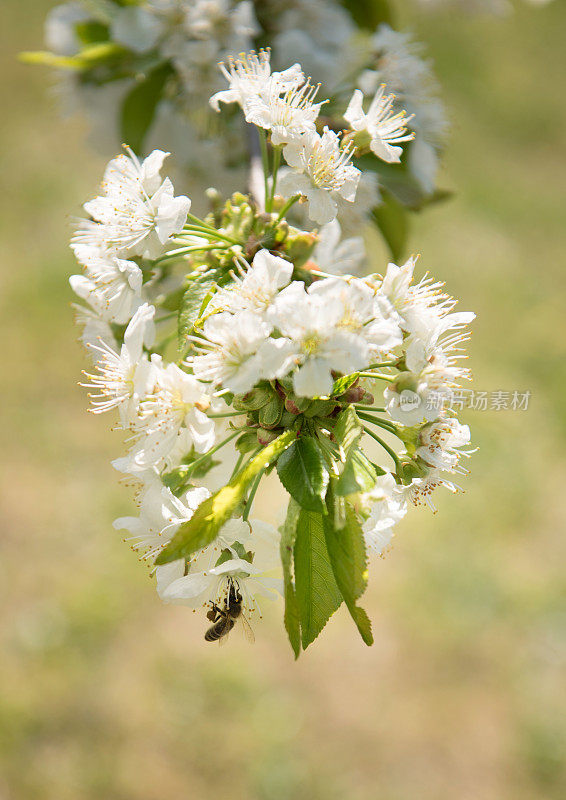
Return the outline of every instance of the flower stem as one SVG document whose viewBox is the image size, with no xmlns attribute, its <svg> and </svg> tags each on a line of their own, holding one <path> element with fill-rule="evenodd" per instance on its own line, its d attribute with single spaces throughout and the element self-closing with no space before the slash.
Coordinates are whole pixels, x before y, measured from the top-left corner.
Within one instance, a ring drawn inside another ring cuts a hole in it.
<svg viewBox="0 0 566 800">
<path fill-rule="evenodd" d="M 367 378 L 386 381 L 387 382 L 392 382 L 395 380 L 394 376 L 385 375 L 378 373 L 360 372 L 359 377 L 363 378 Z"/>
<path fill-rule="evenodd" d="M 357 404 L 353 404 L 356 410 L 365 410 L 366 412 L 383 413 L 387 412 L 385 408 L 376 407 L 371 405 Z"/>
<path fill-rule="evenodd" d="M 281 160 L 282 147 L 275 147 L 273 154 L 273 161 L 272 184 L 269 203 L 269 209 L 265 209 L 271 211 L 273 207 L 273 203 L 276 192 L 277 178 L 279 168 Z"/>
<path fill-rule="evenodd" d="M 246 413 L 244 412 L 229 412 L 225 413 L 217 413 L 208 414 L 206 415 L 210 418 L 226 418 L 231 417 L 242 416 Z"/>
<path fill-rule="evenodd" d="M 218 239 L 234 245 L 239 245 L 242 243 L 237 240 L 224 234 L 213 228 L 203 227 L 199 227 L 195 226 L 184 226 L 183 232 L 192 233 L 202 237 L 207 237 L 210 239 Z M 178 237 L 175 241 L 179 241 Z"/>
<path fill-rule="evenodd" d="M 383 439 L 373 432 L 364 426 L 363 431 L 381 445 L 391 457 L 395 464 L 397 472 L 400 473 L 400 462 L 398 457 L 394 450 L 386 444 Z"/>
<path fill-rule="evenodd" d="M 264 176 L 265 211 L 270 211 L 271 203 L 269 192 L 269 162 L 267 144 L 267 138 L 265 130 L 258 127 L 258 132 L 260 144 Z"/>
<path fill-rule="evenodd" d="M 219 249 L 227 249 L 229 243 L 219 243 L 200 246 L 196 245 L 177 249 L 178 250 L 171 251 L 154 260 L 153 264 L 159 264 L 172 259 L 176 259 L 182 256 L 193 252 L 208 251 Z"/>
<path fill-rule="evenodd" d="M 244 521 L 248 520 L 256 493 L 264 473 L 263 469 L 258 475 L 253 484 L 247 499 L 242 517 Z"/>
<path fill-rule="evenodd" d="M 369 370 L 382 368 L 387 367 L 397 367 L 398 362 L 396 361 L 392 361 L 388 362 L 383 362 L 370 365 L 367 369 Z"/>
<path fill-rule="evenodd" d="M 215 453 L 235 438 L 240 435 L 241 431 L 235 431 L 229 436 L 220 443 L 205 453 L 187 466 L 192 470 L 201 463 L 207 458 Z"/>
<path fill-rule="evenodd" d="M 276 224 L 282 220 L 286 215 L 290 208 L 301 198 L 301 194 L 296 194 L 289 199 L 283 207 L 280 212 L 276 220 Z"/>
<path fill-rule="evenodd" d="M 359 418 L 365 421 L 379 426 L 387 430 L 396 435 L 397 427 L 394 423 L 384 419 L 366 414 L 367 413 L 358 412 Z"/>
</svg>

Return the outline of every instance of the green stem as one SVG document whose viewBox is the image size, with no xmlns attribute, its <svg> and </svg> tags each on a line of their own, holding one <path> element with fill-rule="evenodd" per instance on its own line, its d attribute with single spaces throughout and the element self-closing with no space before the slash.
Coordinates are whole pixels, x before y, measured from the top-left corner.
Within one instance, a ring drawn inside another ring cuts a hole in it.
<svg viewBox="0 0 566 800">
<path fill-rule="evenodd" d="M 274 148 L 273 157 L 273 161 L 272 184 L 270 198 L 269 203 L 269 207 L 268 211 L 271 212 L 273 208 L 273 203 L 276 192 L 277 179 L 279 167 L 281 162 L 281 157 L 282 149 L 280 146 Z"/>
<path fill-rule="evenodd" d="M 269 181 L 269 162 L 267 144 L 267 138 L 265 130 L 258 127 L 258 132 L 263 166 L 264 178 L 265 210 L 269 212 L 270 208 Z"/>
<path fill-rule="evenodd" d="M 216 229 L 192 226 L 185 226 L 183 231 L 187 233 L 193 233 L 200 236 L 206 236 L 210 239 L 218 239 L 234 245 L 239 245 L 242 243 L 233 238 L 221 233 Z M 183 241 L 177 238 L 173 241 Z"/>
<path fill-rule="evenodd" d="M 374 417 L 365 413 L 359 412 L 358 413 L 359 418 L 365 421 L 379 426 L 397 435 L 397 426 L 392 422 L 378 417 Z"/>
<path fill-rule="evenodd" d="M 359 372 L 359 377 L 363 378 L 367 378 L 381 380 L 388 382 L 392 382 L 395 380 L 394 376 L 390 376 L 377 373 Z"/>
<path fill-rule="evenodd" d="M 255 496 L 264 473 L 264 469 L 258 475 L 253 484 L 248 496 L 245 506 L 244 512 L 241 518 L 245 521 L 247 521 L 249 517 Z"/>
<path fill-rule="evenodd" d="M 370 365 L 370 366 L 366 368 L 369 370 L 382 368 L 387 367 L 397 367 L 398 362 L 396 361 L 391 361 L 389 362 L 384 362 Z"/>
<path fill-rule="evenodd" d="M 291 197 L 285 204 L 281 210 L 276 220 L 276 224 L 282 220 L 286 215 L 290 208 L 301 198 L 300 193 Z"/>
<path fill-rule="evenodd" d="M 231 480 L 239 470 L 245 456 L 244 453 L 241 453 L 238 458 L 235 465 L 230 477 Z"/>
<path fill-rule="evenodd" d="M 397 472 L 400 473 L 400 462 L 398 457 L 394 450 L 386 444 L 383 439 L 373 432 L 364 426 L 363 431 L 377 442 L 386 450 L 393 460 L 395 464 Z"/>
<path fill-rule="evenodd" d="M 196 466 L 203 462 L 207 458 L 211 456 L 235 438 L 240 435 L 241 431 L 234 431 L 234 432 L 219 444 L 217 445 L 194 461 L 187 465 L 189 469 L 193 470 L 195 466 Z"/>
<path fill-rule="evenodd" d="M 355 409 L 365 410 L 377 413 L 385 413 L 387 409 L 376 407 L 371 405 L 357 404 L 353 404 Z"/>
<path fill-rule="evenodd" d="M 206 415 L 210 418 L 225 418 L 245 415 L 246 412 L 228 412 L 226 413 L 217 413 L 208 414 Z"/>
<path fill-rule="evenodd" d="M 193 252 L 208 251 L 219 249 L 227 249 L 227 243 L 217 243 L 219 244 L 214 244 L 199 246 L 191 246 L 171 251 L 154 260 L 153 264 L 158 264 L 172 259 L 176 259 L 182 256 Z"/>
</svg>

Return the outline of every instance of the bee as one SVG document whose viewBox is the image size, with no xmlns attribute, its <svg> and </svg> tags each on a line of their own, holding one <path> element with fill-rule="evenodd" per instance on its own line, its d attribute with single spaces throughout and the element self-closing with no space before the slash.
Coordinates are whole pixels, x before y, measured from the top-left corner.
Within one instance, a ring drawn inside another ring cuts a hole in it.
<svg viewBox="0 0 566 800">
<path fill-rule="evenodd" d="M 223 608 L 215 603 L 207 613 L 207 618 L 213 623 L 205 633 L 205 641 L 211 642 L 218 641 L 221 645 L 226 642 L 229 634 L 234 627 L 237 620 L 240 620 L 242 628 L 248 642 L 252 643 L 256 640 L 250 625 L 242 611 L 242 604 L 243 600 L 237 583 L 230 577 L 229 582 L 228 590 L 223 603 Z"/>
</svg>

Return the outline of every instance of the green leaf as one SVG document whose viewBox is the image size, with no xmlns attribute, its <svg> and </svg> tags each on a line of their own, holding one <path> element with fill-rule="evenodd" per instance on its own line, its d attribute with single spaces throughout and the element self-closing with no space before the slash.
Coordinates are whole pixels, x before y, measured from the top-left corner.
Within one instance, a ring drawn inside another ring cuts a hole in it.
<svg viewBox="0 0 566 800">
<path fill-rule="evenodd" d="M 281 527 L 280 554 L 283 568 L 285 608 L 284 615 L 284 623 L 295 657 L 299 657 L 301 647 L 300 630 L 300 620 L 292 572 L 293 554 L 299 517 L 301 511 L 300 506 L 290 497 L 285 524 Z"/>
<path fill-rule="evenodd" d="M 373 465 L 361 450 L 356 448 L 349 454 L 341 474 L 335 485 L 335 493 L 339 496 L 345 496 L 361 492 L 368 492 L 375 487 L 377 475 Z"/>
<path fill-rule="evenodd" d="M 318 636 L 332 615 L 342 603 L 342 596 L 338 588 L 330 562 L 325 539 L 322 514 L 302 509 L 298 518 L 294 551 L 295 577 L 295 590 L 301 630 L 302 648 L 306 649 Z"/>
<path fill-rule="evenodd" d="M 266 447 L 254 458 L 222 488 L 202 503 L 197 509 L 190 520 L 182 525 L 169 543 L 161 552 L 155 560 L 156 565 L 166 564 L 177 559 L 190 556 L 195 551 L 208 546 L 216 537 L 221 527 L 226 523 L 242 500 L 248 487 L 258 474 L 279 457 L 293 442 L 296 435 L 294 431 L 286 431 Z"/>
<path fill-rule="evenodd" d="M 199 317 L 204 301 L 215 283 L 211 280 L 193 280 L 184 292 L 179 308 L 178 319 L 178 345 L 180 350 L 184 350 L 186 343 L 186 336 L 192 329 L 195 322 Z"/>
<path fill-rule="evenodd" d="M 409 230 L 408 212 L 404 206 L 389 193 L 383 192 L 381 205 L 373 209 L 372 214 L 373 220 L 380 231 L 391 253 L 393 260 L 397 261 L 404 256 L 407 245 Z"/>
<path fill-rule="evenodd" d="M 277 471 L 282 484 L 289 493 L 303 509 L 323 513 L 325 509 L 324 500 L 329 480 L 329 475 L 319 446 L 315 439 L 310 437 L 301 437 L 295 441 L 279 459 L 277 463 Z"/>
<path fill-rule="evenodd" d="M 19 60 L 25 63 L 43 65 L 61 69 L 80 71 L 87 70 L 123 55 L 127 51 L 120 45 L 113 42 L 98 42 L 86 46 L 79 54 L 72 56 L 62 56 L 46 51 L 27 51 L 19 54 Z"/>
<path fill-rule="evenodd" d="M 123 142 L 129 145 L 133 151 L 140 155 L 142 154 L 144 141 L 154 118 L 157 105 L 163 94 L 164 86 L 174 70 L 168 61 L 154 69 L 125 96 L 121 111 L 121 135 Z"/>
<path fill-rule="evenodd" d="M 339 396 L 345 392 L 357 381 L 359 377 L 359 373 L 354 373 L 352 374 L 343 376 L 337 379 L 334 383 L 332 391 L 332 396 Z"/>
<path fill-rule="evenodd" d="M 334 436 L 336 440 L 342 447 L 346 458 L 348 457 L 350 450 L 356 446 L 363 432 L 362 426 L 354 408 L 350 405 L 341 412 L 336 419 L 336 424 L 334 428 Z"/>
<path fill-rule="evenodd" d="M 341 446 L 344 454 L 343 467 L 334 487 L 335 494 L 339 496 L 345 496 L 356 493 L 369 491 L 374 487 L 377 476 L 374 466 L 359 448 L 359 443 L 363 430 L 359 419 L 353 407 L 349 406 L 337 417 L 337 422 L 334 431 L 334 437 Z"/>
<path fill-rule="evenodd" d="M 323 521 L 326 546 L 336 583 L 364 642 L 368 645 L 374 644 L 370 621 L 364 609 L 357 606 L 356 602 L 366 589 L 367 583 L 367 559 L 363 532 L 353 508 L 346 502 L 345 511 L 336 507 L 336 502 L 331 488 L 327 498 L 328 512 Z"/>
<path fill-rule="evenodd" d="M 358 26 L 362 28 L 373 30 L 382 23 L 393 24 L 393 16 L 389 0 L 342 0 L 342 5 L 347 9 Z"/>
</svg>

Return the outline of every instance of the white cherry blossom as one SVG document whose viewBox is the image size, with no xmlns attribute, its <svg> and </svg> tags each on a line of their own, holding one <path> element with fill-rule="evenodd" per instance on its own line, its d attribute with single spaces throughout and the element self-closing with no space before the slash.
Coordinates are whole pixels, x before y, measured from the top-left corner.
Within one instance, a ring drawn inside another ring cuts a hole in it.
<svg viewBox="0 0 566 800">
<path fill-rule="evenodd" d="M 407 514 L 407 505 L 402 492 L 390 473 L 377 478 L 376 484 L 371 491 L 361 497 L 361 501 L 364 506 L 369 507 L 369 514 L 362 525 L 366 546 L 372 551 L 381 556 L 388 549 L 394 534 L 394 526 Z"/>
<path fill-rule="evenodd" d="M 191 201 L 185 196 L 175 197 L 172 182 L 167 178 L 161 179 L 160 170 L 167 153 L 155 150 L 141 163 L 130 150 L 128 155 L 122 154 L 109 162 L 102 186 L 103 194 L 84 204 L 85 211 L 93 218 L 80 223 L 73 239 L 73 245 L 87 245 L 101 248 L 121 256 L 138 256 L 154 258 L 161 253 L 168 239 L 175 233 L 180 232 L 185 224 Z"/>
<path fill-rule="evenodd" d="M 308 212 L 311 219 L 321 225 L 332 221 L 337 215 L 337 198 L 342 198 L 350 203 L 354 201 L 361 172 L 351 164 L 352 148 L 341 148 L 340 139 L 337 134 L 325 127 L 322 135 L 312 132 L 304 134 L 297 140 L 285 145 L 284 156 L 288 164 L 294 169 L 284 175 L 279 184 L 279 189 L 285 196 L 302 195 L 308 202 Z"/>
<path fill-rule="evenodd" d="M 206 387 L 192 375 L 188 374 L 172 363 L 163 366 L 161 357 L 154 354 L 151 360 L 151 390 L 140 402 L 137 419 L 134 426 L 137 440 L 134 450 L 136 463 L 141 466 L 159 463 L 175 446 L 178 437 L 182 434 L 185 451 L 193 446 L 196 452 L 204 453 L 214 445 L 215 439 L 214 422 L 204 413 L 210 404 L 210 399 L 206 393 Z"/>
<path fill-rule="evenodd" d="M 98 392 L 90 395 L 93 413 L 102 413 L 116 408 L 119 412 L 122 427 L 128 428 L 135 420 L 139 403 L 148 390 L 151 378 L 150 364 L 146 355 L 143 351 L 143 346 L 151 346 L 155 337 L 154 318 L 155 308 L 146 303 L 139 308 L 126 329 L 123 343 L 119 352 L 101 339 L 97 344 L 91 344 L 89 348 L 98 354 L 95 373 L 85 373 L 90 382 L 84 385 Z"/>
<path fill-rule="evenodd" d="M 342 324 L 345 313 L 344 303 L 339 297 L 318 295 L 315 291 L 305 291 L 304 283 L 295 281 L 277 296 L 270 313 L 270 319 L 282 335 L 282 339 L 271 339 L 262 347 L 260 354 L 264 363 L 264 373 L 267 377 L 284 375 L 297 365 L 298 369 L 293 373 L 294 389 L 298 396 L 312 397 L 329 395 L 333 385 L 332 370 L 346 374 L 362 367 L 368 363 L 369 349 L 366 340 L 361 336 L 346 330 Z"/>
<path fill-rule="evenodd" d="M 189 362 L 198 378 L 205 381 L 209 381 L 215 386 L 221 386 L 237 394 L 249 391 L 260 378 L 262 366 L 258 351 L 259 347 L 265 342 L 271 331 L 271 326 L 252 311 L 245 310 L 236 315 L 225 312 L 214 314 L 205 321 L 203 328 L 204 339 L 200 342 L 204 354 L 193 357 Z"/>
<path fill-rule="evenodd" d="M 407 133 L 406 123 L 413 117 L 407 118 L 405 110 L 396 113 L 392 111 L 394 95 L 385 95 L 385 85 L 383 84 L 376 93 L 366 113 L 363 108 L 364 95 L 359 89 L 354 92 L 344 116 L 354 131 L 367 133 L 369 137 L 369 147 L 376 156 L 389 163 L 399 163 L 401 158 L 402 150 L 401 144 L 414 139 L 414 133 Z"/>
</svg>

